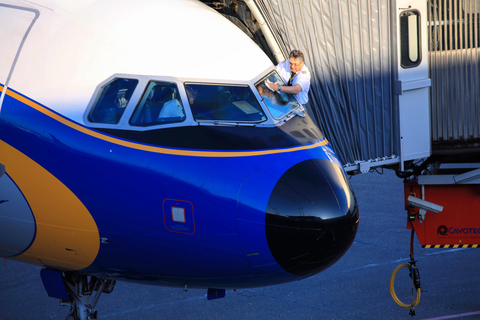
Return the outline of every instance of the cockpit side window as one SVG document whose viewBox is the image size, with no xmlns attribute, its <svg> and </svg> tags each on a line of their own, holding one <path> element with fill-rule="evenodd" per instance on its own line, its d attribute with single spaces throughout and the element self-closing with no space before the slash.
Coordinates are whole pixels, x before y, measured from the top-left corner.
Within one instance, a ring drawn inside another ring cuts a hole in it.
<svg viewBox="0 0 480 320">
<path fill-rule="evenodd" d="M 120 120 L 133 93 L 138 83 L 138 80 L 132 79 L 126 79 L 116 78 L 102 87 L 88 116 L 88 121 L 95 123 L 102 123 L 117 124 Z"/>
<path fill-rule="evenodd" d="M 279 119 L 283 117 L 295 109 L 301 106 L 292 94 L 288 94 L 284 92 L 279 92 L 271 90 L 266 84 L 267 82 L 275 83 L 279 85 L 285 85 L 283 80 L 276 71 L 274 71 L 264 78 L 255 84 L 255 86 L 263 101 L 267 107 L 271 114 L 275 119 Z"/>
<path fill-rule="evenodd" d="M 267 120 L 266 116 L 251 90 L 248 86 L 222 85 L 187 83 L 185 87 L 190 104 L 195 120 L 211 120 L 220 121 L 243 122 L 261 122 Z"/>
<path fill-rule="evenodd" d="M 130 124 L 133 126 L 149 126 L 184 121 L 186 117 L 183 105 L 180 96 L 177 85 L 173 83 L 154 81 L 150 81 L 130 120 Z"/>
</svg>

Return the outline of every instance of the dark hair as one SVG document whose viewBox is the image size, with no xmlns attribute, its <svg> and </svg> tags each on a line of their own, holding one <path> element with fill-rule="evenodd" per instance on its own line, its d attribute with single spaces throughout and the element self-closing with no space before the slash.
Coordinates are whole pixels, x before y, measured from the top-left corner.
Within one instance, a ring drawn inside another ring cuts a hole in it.
<svg viewBox="0 0 480 320">
<path fill-rule="evenodd" d="M 187 95 L 190 98 L 191 97 L 195 99 L 196 98 L 198 94 L 197 94 L 196 90 L 189 86 L 186 86 L 185 88 Z"/>
<path fill-rule="evenodd" d="M 296 58 L 294 59 L 300 58 L 301 61 L 304 62 L 304 57 L 303 53 L 299 50 L 292 50 L 290 53 L 289 58 Z"/>
</svg>

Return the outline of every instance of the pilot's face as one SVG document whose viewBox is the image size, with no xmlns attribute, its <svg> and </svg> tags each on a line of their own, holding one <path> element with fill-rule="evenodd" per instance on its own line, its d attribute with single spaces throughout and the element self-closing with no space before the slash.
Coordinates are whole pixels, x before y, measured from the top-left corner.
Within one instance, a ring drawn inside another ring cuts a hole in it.
<svg viewBox="0 0 480 320">
<path fill-rule="evenodd" d="M 262 86 L 257 86 L 257 91 L 258 89 L 259 94 L 263 96 L 264 95 L 263 88 Z"/>
<path fill-rule="evenodd" d="M 291 57 L 289 60 L 289 62 L 290 70 L 295 73 L 299 72 L 303 67 L 304 66 L 304 62 L 299 58 L 295 58 Z"/>
<path fill-rule="evenodd" d="M 258 86 L 257 89 L 260 95 L 263 96 L 267 97 L 271 96 L 271 91 L 266 88 L 262 86 Z"/>
</svg>

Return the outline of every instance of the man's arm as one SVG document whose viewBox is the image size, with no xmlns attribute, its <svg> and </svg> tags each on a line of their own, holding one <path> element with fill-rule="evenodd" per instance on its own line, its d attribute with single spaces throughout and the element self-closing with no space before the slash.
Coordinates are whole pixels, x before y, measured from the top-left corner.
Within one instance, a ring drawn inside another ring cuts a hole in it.
<svg viewBox="0 0 480 320">
<path fill-rule="evenodd" d="M 281 92 L 284 92 L 289 94 L 293 94 L 295 95 L 302 91 L 302 88 L 298 83 L 293 86 L 281 86 Z M 271 89 L 275 91 L 280 91 L 278 90 L 278 88 L 279 86 L 277 84 L 273 83 L 267 83 L 268 87 L 269 85 Z"/>
</svg>

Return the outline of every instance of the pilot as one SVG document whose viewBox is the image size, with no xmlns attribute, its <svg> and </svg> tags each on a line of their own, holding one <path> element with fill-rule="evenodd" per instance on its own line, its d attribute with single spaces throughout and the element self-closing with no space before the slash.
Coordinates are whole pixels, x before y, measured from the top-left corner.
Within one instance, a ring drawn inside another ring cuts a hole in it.
<svg viewBox="0 0 480 320">
<path fill-rule="evenodd" d="M 112 100 L 106 102 L 101 105 L 103 116 L 103 118 L 101 122 L 106 123 L 110 123 L 114 124 L 118 123 L 129 101 L 125 98 L 127 89 L 123 88 L 116 91 L 115 96 Z"/>
<path fill-rule="evenodd" d="M 276 67 L 276 70 L 287 84 L 287 86 L 282 86 L 275 83 L 268 83 L 269 87 L 276 91 L 285 92 L 285 93 L 294 94 L 299 103 L 303 105 L 307 104 L 308 100 L 308 93 L 310 86 L 310 73 L 304 62 L 304 56 L 302 52 L 298 50 L 292 50 L 289 55 L 289 59 L 279 63 Z"/>
<path fill-rule="evenodd" d="M 183 106 L 177 98 L 173 98 L 165 103 L 162 108 L 159 114 L 158 118 L 159 120 L 165 118 L 181 118 L 185 117 L 185 114 Z"/>
<path fill-rule="evenodd" d="M 189 86 L 186 86 L 187 98 L 188 96 L 189 104 L 192 105 L 197 97 L 198 93 L 197 94 L 196 90 Z"/>
<path fill-rule="evenodd" d="M 231 101 L 247 101 L 251 100 L 250 90 L 247 90 L 249 89 L 245 87 L 241 87 L 233 86 L 231 92 Z"/>
<path fill-rule="evenodd" d="M 263 97 L 270 99 L 273 97 L 273 92 L 267 88 L 265 83 L 260 83 L 262 84 L 257 85 L 257 87 L 256 87 L 260 95 Z"/>
<path fill-rule="evenodd" d="M 274 92 L 266 87 L 268 85 L 265 83 L 261 83 L 256 87 L 263 100 L 267 106 L 267 107 L 274 118 L 279 118 L 284 114 L 281 109 L 280 111 L 280 106 L 277 102 Z"/>
</svg>

